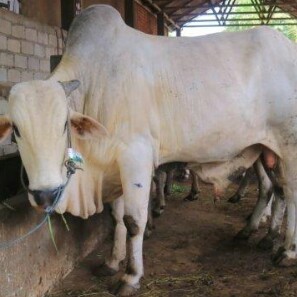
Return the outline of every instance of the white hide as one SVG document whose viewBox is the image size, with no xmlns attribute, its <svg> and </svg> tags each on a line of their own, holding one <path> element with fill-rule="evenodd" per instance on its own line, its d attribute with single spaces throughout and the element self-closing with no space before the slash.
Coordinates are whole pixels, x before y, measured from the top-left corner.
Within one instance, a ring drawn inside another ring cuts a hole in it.
<svg viewBox="0 0 297 297">
<path fill-rule="evenodd" d="M 260 143 L 275 152 L 284 161 L 285 194 L 289 197 L 288 212 L 290 225 L 287 230 L 286 249 L 297 246 L 297 228 L 294 223 L 297 206 L 297 159 L 296 155 L 297 123 L 297 46 L 280 33 L 266 27 L 235 33 L 227 32 L 194 38 L 170 38 L 147 35 L 125 25 L 118 12 L 109 6 L 100 5 L 89 7 L 78 16 L 69 31 L 67 45 L 61 62 L 52 76 L 46 81 L 21 83 L 13 88 L 10 98 L 10 115 L 23 136 L 18 140 L 21 156 L 28 172 L 31 188 L 40 190 L 55 187 L 66 180 L 62 170 L 66 139 L 63 129 L 67 113 L 67 103 L 63 90 L 58 81 L 80 80 L 81 85 L 77 94 L 80 111 L 96 120 L 106 127 L 108 136 L 87 140 L 74 139 L 74 147 L 82 153 L 86 161 L 83 172 L 79 172 L 71 181 L 59 206 L 61 212 L 67 211 L 85 218 L 94 213 L 102 211 L 102 201 L 112 200 L 123 194 L 125 215 L 132 216 L 139 228 L 138 233 L 131 238 L 131 264 L 136 271 L 135 275 L 125 274 L 123 279 L 136 289 L 143 273 L 142 254 L 142 237 L 147 218 L 147 207 L 153 166 L 170 161 L 181 161 L 199 165 L 204 163 L 211 174 L 211 181 L 215 180 L 220 189 L 225 185 L 226 177 L 220 170 L 216 170 L 216 164 L 221 165 L 226 173 L 226 166 L 237 163 L 236 158 L 247 148 L 257 148 Z M 250 151 L 249 160 L 242 160 L 246 169 L 258 158 L 259 152 Z"/>
</svg>

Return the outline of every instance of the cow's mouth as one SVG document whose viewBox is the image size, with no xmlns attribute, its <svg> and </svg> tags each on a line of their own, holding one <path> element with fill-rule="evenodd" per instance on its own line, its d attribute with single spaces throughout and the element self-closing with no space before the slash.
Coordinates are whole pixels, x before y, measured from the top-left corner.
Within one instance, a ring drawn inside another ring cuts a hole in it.
<svg viewBox="0 0 297 297">
<path fill-rule="evenodd" d="M 41 190 L 30 190 L 29 188 L 29 193 L 32 195 L 37 208 L 44 211 L 45 212 L 49 213 L 53 212 L 60 201 L 61 198 L 65 187 L 65 185 L 61 185 L 61 186 L 51 189 Z"/>
</svg>

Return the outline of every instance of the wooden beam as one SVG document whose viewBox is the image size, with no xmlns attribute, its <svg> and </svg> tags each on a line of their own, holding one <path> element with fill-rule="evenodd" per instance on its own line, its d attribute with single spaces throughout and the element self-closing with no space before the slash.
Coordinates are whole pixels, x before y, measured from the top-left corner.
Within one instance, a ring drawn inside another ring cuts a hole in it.
<svg viewBox="0 0 297 297">
<path fill-rule="evenodd" d="M 134 0 L 125 0 L 125 21 L 127 25 L 134 28 L 135 27 L 134 16 Z"/>
<path fill-rule="evenodd" d="M 164 36 L 165 34 L 164 26 L 165 26 L 164 18 L 164 14 L 163 12 L 159 12 L 157 15 L 157 34 L 161 36 Z"/>
<path fill-rule="evenodd" d="M 69 30 L 69 28 L 75 16 L 76 9 L 75 8 L 75 0 L 61 0 L 61 23 L 62 29 L 67 30 Z"/>
</svg>

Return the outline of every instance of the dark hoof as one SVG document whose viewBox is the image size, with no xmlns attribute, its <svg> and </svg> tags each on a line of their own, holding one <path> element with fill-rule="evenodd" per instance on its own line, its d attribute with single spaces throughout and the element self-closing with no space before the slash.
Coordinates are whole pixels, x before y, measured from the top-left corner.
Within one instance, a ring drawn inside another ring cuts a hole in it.
<svg viewBox="0 0 297 297">
<path fill-rule="evenodd" d="M 257 245 L 259 249 L 266 250 L 272 250 L 280 246 L 282 241 L 279 233 L 275 231 L 269 231 L 269 233 L 259 241 L 258 245 Z"/>
<path fill-rule="evenodd" d="M 297 264 L 297 258 L 289 257 L 285 248 L 284 247 L 280 247 L 276 253 L 272 258 L 273 263 L 278 266 L 283 267 L 287 267 L 296 266 Z M 289 250 L 288 253 L 291 253 Z"/>
<path fill-rule="evenodd" d="M 157 208 L 159 209 L 155 209 L 151 212 L 153 213 L 153 217 L 160 217 L 164 211 L 164 208 Z"/>
<path fill-rule="evenodd" d="M 198 200 L 199 196 L 197 192 L 197 194 L 193 194 L 191 193 L 182 200 L 187 201 L 193 201 Z"/>
<path fill-rule="evenodd" d="M 274 265 L 282 266 L 281 264 L 284 259 L 287 258 L 287 255 L 285 254 L 286 250 L 284 247 L 280 247 L 277 251 L 272 257 L 272 261 Z"/>
<path fill-rule="evenodd" d="M 118 296 L 131 296 L 135 295 L 140 286 L 134 286 L 130 285 L 123 281 L 119 281 L 114 287 L 110 289 L 110 291 L 113 295 Z"/>
<path fill-rule="evenodd" d="M 272 237 L 268 235 L 267 235 L 264 237 L 258 242 L 257 247 L 262 250 L 272 250 L 274 245 L 274 241 Z"/>
<path fill-rule="evenodd" d="M 118 272 L 115 269 L 111 268 L 104 263 L 104 264 L 92 268 L 91 271 L 93 275 L 99 277 L 103 277 L 112 276 L 116 274 Z"/>
<path fill-rule="evenodd" d="M 144 232 L 144 238 L 145 240 L 149 238 L 151 235 L 153 231 L 151 231 L 153 230 L 147 227 L 146 228 Z"/>
<path fill-rule="evenodd" d="M 244 228 L 245 229 L 243 229 L 237 233 L 238 234 L 234 237 L 234 241 L 239 241 L 237 242 L 243 241 L 247 241 L 253 232 L 254 231 L 248 230 Z"/>
<path fill-rule="evenodd" d="M 241 199 L 242 198 L 239 194 L 235 194 L 229 198 L 228 201 L 228 202 L 233 203 L 238 203 Z"/>
</svg>

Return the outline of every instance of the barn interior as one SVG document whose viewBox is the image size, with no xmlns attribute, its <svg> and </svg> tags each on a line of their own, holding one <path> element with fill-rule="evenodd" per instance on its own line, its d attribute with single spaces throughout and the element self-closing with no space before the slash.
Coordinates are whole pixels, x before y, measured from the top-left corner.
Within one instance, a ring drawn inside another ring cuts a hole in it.
<svg viewBox="0 0 297 297">
<path fill-rule="evenodd" d="M 109 4 L 120 12 L 127 25 L 148 34 L 180 38 L 185 28 L 222 27 L 235 27 L 233 16 L 241 16 L 241 27 L 249 27 L 260 25 L 297 25 L 297 0 L 253 0 L 249 1 L 227 0 L 113 0 L 0 0 L 0 114 L 7 113 L 9 88 L 17 83 L 37 79 L 46 79 L 60 61 L 67 37 L 67 32 L 74 17 L 83 9 L 94 4 Z M 106 239 L 110 237 L 113 223 L 107 206 L 103 213 L 84 220 L 66 215 L 70 231 L 68 231 L 61 217 L 57 215 L 52 216 L 52 223 L 58 248 L 58 253 L 52 242 L 51 234 L 46 225 L 19 243 L 10 246 L 10 242 L 19 237 L 42 221 L 43 215 L 31 208 L 21 178 L 21 161 L 14 139 L 9 139 L 0 145 L 0 286 L 0 297 L 13 297 L 42 296 L 73 269 L 74 265 L 88 254 L 97 246 L 103 245 Z M 241 12 L 238 8 L 248 7 L 250 11 Z M 204 20 L 201 16 L 209 16 L 210 20 Z"/>
</svg>

